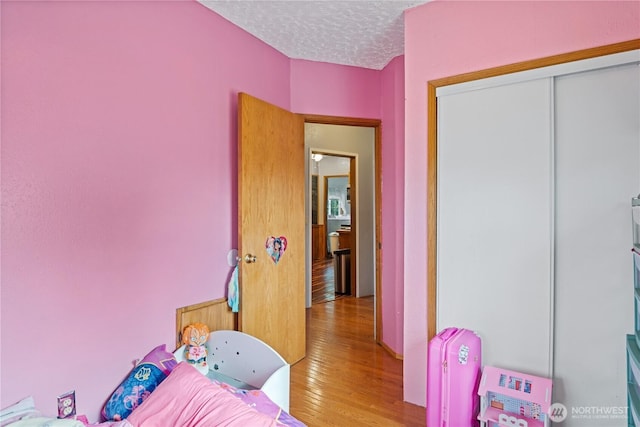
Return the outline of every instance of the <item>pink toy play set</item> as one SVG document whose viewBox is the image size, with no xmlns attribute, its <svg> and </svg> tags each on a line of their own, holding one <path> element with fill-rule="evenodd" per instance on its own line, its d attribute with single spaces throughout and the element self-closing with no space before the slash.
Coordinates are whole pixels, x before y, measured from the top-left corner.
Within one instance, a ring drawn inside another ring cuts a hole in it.
<svg viewBox="0 0 640 427">
<path fill-rule="evenodd" d="M 550 379 L 507 370 L 490 366 L 484 366 L 478 391 L 481 401 L 479 419 L 482 427 L 512 426 L 517 427 L 549 427 L 548 411 L 551 404 L 552 392 L 552 380 Z"/>
</svg>

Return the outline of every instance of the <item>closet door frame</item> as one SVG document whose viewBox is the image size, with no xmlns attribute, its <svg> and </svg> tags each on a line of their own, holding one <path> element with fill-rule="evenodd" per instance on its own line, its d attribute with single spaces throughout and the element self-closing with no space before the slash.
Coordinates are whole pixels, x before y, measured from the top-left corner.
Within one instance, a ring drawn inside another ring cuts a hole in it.
<svg viewBox="0 0 640 427">
<path fill-rule="evenodd" d="M 437 217 L 437 178 L 438 174 L 437 167 L 438 160 L 437 99 L 438 92 L 453 90 L 469 90 L 483 86 L 493 78 L 501 79 L 505 82 L 509 82 L 511 78 L 525 80 L 545 75 L 545 68 L 557 66 L 565 67 L 567 71 L 557 71 L 548 75 L 554 75 L 573 72 L 572 68 L 577 61 L 589 60 L 595 63 L 593 68 L 598 68 L 598 62 L 603 57 L 616 54 L 622 54 L 640 49 L 640 38 L 629 41 L 532 60 L 429 81 L 427 87 L 428 122 L 427 145 L 427 293 L 427 333 L 429 341 L 436 334 L 437 310 L 437 230 L 438 226 Z"/>
</svg>

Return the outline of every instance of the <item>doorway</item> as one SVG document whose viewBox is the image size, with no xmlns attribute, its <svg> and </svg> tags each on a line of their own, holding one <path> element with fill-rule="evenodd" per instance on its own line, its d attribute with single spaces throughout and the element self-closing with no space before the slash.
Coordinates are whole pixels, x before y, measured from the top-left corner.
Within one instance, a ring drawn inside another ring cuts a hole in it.
<svg viewBox="0 0 640 427">
<path fill-rule="evenodd" d="M 350 231 L 356 237 L 351 244 L 355 261 L 350 264 L 356 279 L 351 284 L 351 296 L 356 297 L 375 296 L 375 335 L 378 342 L 382 341 L 382 332 L 380 278 L 381 274 L 380 261 L 381 257 L 380 196 L 380 145 L 381 139 L 380 120 L 354 119 L 326 116 L 305 116 L 305 147 L 307 159 L 307 240 L 307 307 L 311 307 L 312 245 L 312 200 L 311 193 L 318 190 L 322 181 L 313 172 L 311 154 L 316 153 L 328 156 L 350 158 L 350 192 L 350 201 L 351 215 L 349 223 Z M 330 248 L 330 241 L 326 241 L 326 245 Z"/>
<path fill-rule="evenodd" d="M 355 197 L 355 187 L 350 178 L 355 176 L 355 164 L 352 157 L 331 155 L 326 153 L 312 151 L 309 166 L 312 181 L 311 212 L 312 232 L 312 304 L 332 301 L 340 297 L 352 295 L 355 290 L 355 271 L 351 266 L 356 264 L 356 260 L 353 256 L 357 239 L 353 218 L 355 217 L 355 206 L 352 202 Z"/>
</svg>

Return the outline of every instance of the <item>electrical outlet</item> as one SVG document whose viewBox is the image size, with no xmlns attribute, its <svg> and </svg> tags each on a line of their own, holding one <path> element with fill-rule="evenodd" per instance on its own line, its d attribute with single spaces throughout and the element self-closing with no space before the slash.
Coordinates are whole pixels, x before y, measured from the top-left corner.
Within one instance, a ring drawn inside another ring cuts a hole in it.
<svg viewBox="0 0 640 427">
<path fill-rule="evenodd" d="M 72 416 L 76 414 L 75 390 L 63 394 L 57 397 L 58 407 L 58 418 L 67 418 Z"/>
</svg>

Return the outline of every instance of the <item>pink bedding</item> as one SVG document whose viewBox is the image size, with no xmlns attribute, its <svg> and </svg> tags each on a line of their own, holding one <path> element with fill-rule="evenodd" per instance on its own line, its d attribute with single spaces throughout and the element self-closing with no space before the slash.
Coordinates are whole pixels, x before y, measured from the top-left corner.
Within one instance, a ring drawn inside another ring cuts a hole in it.
<svg viewBox="0 0 640 427">
<path fill-rule="evenodd" d="M 244 390 L 235 388 L 227 384 L 211 380 L 187 363 L 183 362 L 178 364 L 144 401 L 133 410 L 127 419 L 120 421 L 108 421 L 96 424 L 89 424 L 85 416 L 76 416 L 75 425 L 82 425 L 98 427 L 243 427 L 279 426 L 298 427 L 307 427 L 303 423 L 293 417 L 277 405 L 261 390 Z M 34 416 L 39 414 L 33 403 L 33 399 L 29 397 L 28 408 L 21 401 L 17 405 L 22 409 L 21 416 Z M 72 419 L 60 420 L 43 417 L 44 423 L 28 425 L 50 426 L 66 423 L 74 423 Z M 17 412 L 12 406 L 6 409 L 11 413 Z M 11 421 L 16 421 L 22 417 L 17 417 Z"/>
<path fill-rule="evenodd" d="M 254 409 L 217 384 L 212 382 L 191 366 L 183 362 L 178 365 L 173 371 L 140 406 L 135 409 L 125 421 L 111 424 L 112 426 L 131 427 L 174 426 L 194 427 L 229 426 L 249 426 L 256 427 L 281 425 L 273 418 Z"/>
</svg>

